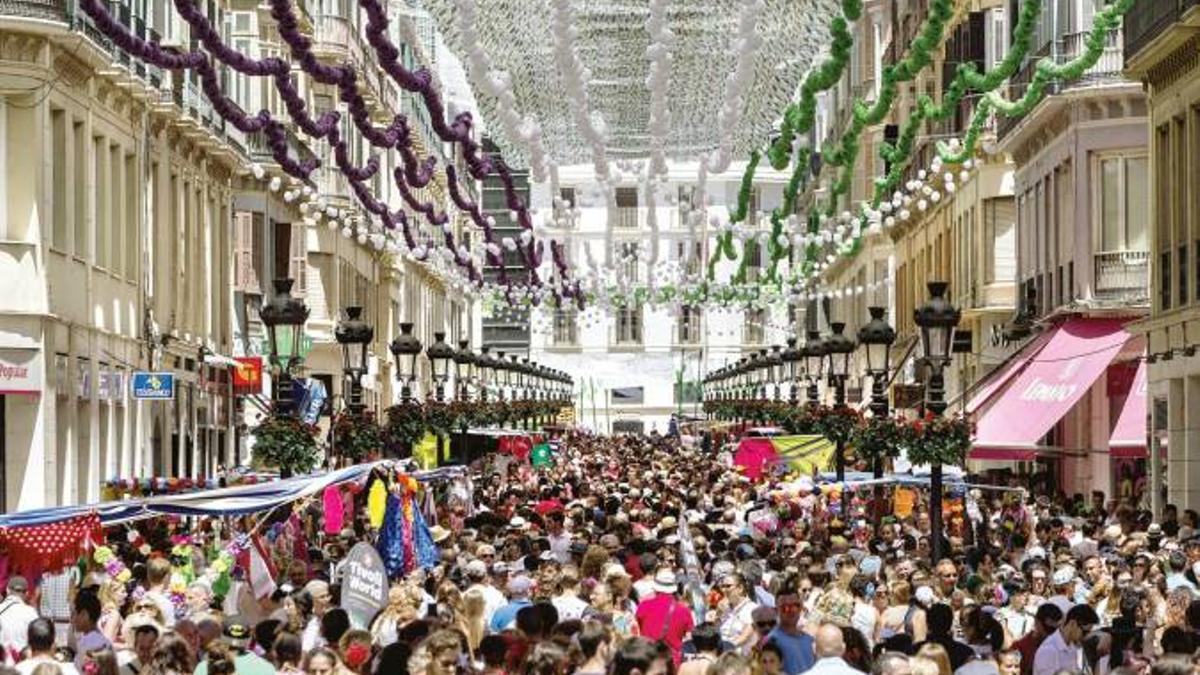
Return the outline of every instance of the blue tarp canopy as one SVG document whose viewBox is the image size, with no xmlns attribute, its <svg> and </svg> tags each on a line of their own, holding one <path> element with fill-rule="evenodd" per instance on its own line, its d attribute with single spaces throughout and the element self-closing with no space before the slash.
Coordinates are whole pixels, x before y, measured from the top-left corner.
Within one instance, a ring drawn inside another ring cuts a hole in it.
<svg viewBox="0 0 1200 675">
<path fill-rule="evenodd" d="M 0 515 L 0 527 L 16 527 L 41 525 L 60 521 L 95 511 L 105 526 L 164 515 L 221 517 L 243 515 L 271 510 L 281 505 L 320 493 L 328 486 L 366 479 L 374 469 L 385 467 L 402 468 L 388 460 L 344 468 L 336 471 L 313 474 L 265 483 L 199 491 L 184 494 L 160 496 L 83 505 L 46 508 Z M 416 480 L 427 481 L 451 479 L 463 473 L 462 467 L 445 467 L 428 471 L 408 471 Z"/>
</svg>

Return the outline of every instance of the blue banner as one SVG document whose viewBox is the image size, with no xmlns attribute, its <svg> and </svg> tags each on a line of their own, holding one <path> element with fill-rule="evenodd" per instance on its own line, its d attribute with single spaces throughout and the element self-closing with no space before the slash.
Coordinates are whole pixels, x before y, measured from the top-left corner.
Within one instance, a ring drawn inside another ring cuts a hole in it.
<svg viewBox="0 0 1200 675">
<path fill-rule="evenodd" d="M 174 374 L 161 372 L 139 372 L 132 373 L 131 384 L 131 394 L 134 399 L 163 400 L 172 400 L 174 396 Z"/>
<path fill-rule="evenodd" d="M 325 387 L 322 381 L 312 378 L 293 381 L 294 393 L 296 400 L 296 409 L 302 421 L 308 424 L 316 424 L 318 420 L 328 395 Z"/>
</svg>

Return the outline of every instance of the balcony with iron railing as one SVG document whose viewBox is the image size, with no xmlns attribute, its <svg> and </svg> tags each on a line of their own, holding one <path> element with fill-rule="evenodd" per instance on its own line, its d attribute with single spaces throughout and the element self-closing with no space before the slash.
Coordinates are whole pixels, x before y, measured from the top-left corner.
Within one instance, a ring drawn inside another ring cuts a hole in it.
<svg viewBox="0 0 1200 675">
<path fill-rule="evenodd" d="M 1128 63 L 1138 52 L 1180 19 L 1191 9 L 1200 6 L 1200 0 L 1138 0 L 1135 10 L 1127 13 L 1124 18 L 1124 58 Z"/>
<path fill-rule="evenodd" d="M 1104 49 L 1097 62 L 1080 77 L 1074 80 L 1049 82 L 1044 89 L 1046 97 L 1086 88 L 1123 82 L 1125 78 L 1122 74 L 1124 63 L 1122 51 L 1122 31 L 1119 27 L 1107 35 Z M 1087 32 L 1072 32 L 1044 44 L 1027 58 L 1023 66 L 1010 81 L 1008 95 L 1011 100 L 1024 95 L 1035 74 L 1038 62 L 1043 58 L 1052 58 L 1055 63 L 1062 64 L 1077 58 L 1086 51 Z M 1012 131 L 1023 118 L 1019 116 L 1013 117 L 1000 116 L 997 130 L 998 136 L 1002 138 Z"/>
<path fill-rule="evenodd" d="M 642 210 L 637 207 L 618 207 L 614 210 L 615 218 L 614 227 L 618 229 L 637 229 L 640 224 L 640 211 Z"/>
<path fill-rule="evenodd" d="M 1146 304 L 1149 300 L 1149 251 L 1121 251 L 1119 252 L 1102 252 L 1094 255 L 1095 294 L 1097 299 L 1106 302 L 1136 304 Z"/>
</svg>

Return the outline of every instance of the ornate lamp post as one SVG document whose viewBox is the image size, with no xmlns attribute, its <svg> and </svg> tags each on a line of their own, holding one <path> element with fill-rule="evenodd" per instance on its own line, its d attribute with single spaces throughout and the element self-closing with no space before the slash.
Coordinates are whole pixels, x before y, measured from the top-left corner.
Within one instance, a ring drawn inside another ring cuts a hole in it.
<svg viewBox="0 0 1200 675">
<path fill-rule="evenodd" d="M 865 349 L 868 373 L 872 379 L 872 395 L 869 409 L 876 416 L 885 416 L 889 414 L 886 386 L 890 371 L 890 349 L 896 338 L 895 330 L 885 320 L 886 308 L 876 306 L 868 308 L 871 318 L 858 332 L 858 341 Z"/>
<path fill-rule="evenodd" d="M 362 398 L 362 388 L 361 379 L 367 371 L 367 347 L 374 338 L 374 328 L 361 319 L 362 306 L 350 306 L 345 309 L 345 318 L 335 326 L 335 338 L 342 348 L 344 362 L 343 366 L 344 380 L 348 385 L 347 406 L 351 413 L 356 416 L 361 415 L 365 407 Z"/>
<path fill-rule="evenodd" d="M 491 385 L 494 374 L 493 370 L 495 362 L 494 358 L 490 354 L 490 347 L 483 346 L 476 360 L 475 372 L 479 391 L 480 402 L 486 403 L 488 399 L 488 390 Z"/>
<path fill-rule="evenodd" d="M 825 349 L 828 356 L 828 382 L 834 389 L 835 397 L 834 408 L 845 408 L 845 385 L 849 367 L 849 360 L 854 351 L 856 346 L 853 340 L 844 335 L 845 324 L 841 322 L 834 322 L 830 324 L 831 334 L 825 341 Z M 836 480 L 840 482 L 845 480 L 844 439 L 838 438 L 835 461 L 836 473 Z"/>
<path fill-rule="evenodd" d="M 802 349 L 802 353 L 805 363 L 805 372 L 808 383 L 807 398 L 807 404 L 816 406 L 819 402 L 819 382 L 821 378 L 826 352 L 824 342 L 821 337 L 819 331 L 811 330 L 807 332 L 806 343 Z"/>
<path fill-rule="evenodd" d="M 300 300 L 290 295 L 294 282 L 291 278 L 273 279 L 274 297 L 259 310 L 260 318 L 267 330 L 270 353 L 269 357 L 274 383 L 272 389 L 273 409 L 283 414 L 296 414 L 292 392 L 291 372 L 294 366 L 301 361 L 300 351 L 304 325 L 309 315 L 309 308 Z"/>
<path fill-rule="evenodd" d="M 401 384 L 401 402 L 406 403 L 411 402 L 412 392 L 411 386 L 415 379 L 417 371 L 417 359 L 422 350 L 422 344 L 413 334 L 413 324 L 409 322 L 403 322 L 398 325 L 401 332 L 390 344 L 389 348 L 395 359 L 397 371 L 396 378 Z"/>
<path fill-rule="evenodd" d="M 798 398 L 800 371 L 803 354 L 801 350 L 797 348 L 797 339 L 793 337 L 787 339 L 787 348 L 783 352 L 781 356 L 784 366 L 786 379 L 789 384 L 789 392 L 788 403 L 793 406 L 798 404 Z"/>
<path fill-rule="evenodd" d="M 435 384 L 435 400 L 440 403 L 444 401 L 445 386 L 449 378 L 449 364 L 455 355 L 455 350 L 445 342 L 445 332 L 438 331 L 434 333 L 435 342 L 426 349 L 426 356 L 430 360 Z"/>
<path fill-rule="evenodd" d="M 453 358 L 455 365 L 456 401 L 469 401 L 470 397 L 469 384 L 472 378 L 472 371 L 477 362 L 477 358 L 469 348 L 469 339 L 459 339 L 458 348 L 455 352 Z"/>
<path fill-rule="evenodd" d="M 498 351 L 496 357 L 493 362 L 493 371 L 495 374 L 495 382 L 497 389 L 497 400 L 502 403 L 505 399 L 505 390 L 509 385 L 511 378 L 511 374 L 509 370 L 509 365 L 505 357 L 505 351 Z"/>
<path fill-rule="evenodd" d="M 773 400 L 777 402 L 781 400 L 781 391 L 783 379 L 783 372 L 784 364 L 782 356 L 782 346 L 776 345 L 772 347 L 771 351 L 765 358 L 765 370 L 771 387 L 773 388 Z"/>
<path fill-rule="evenodd" d="M 885 418 L 890 414 L 886 390 L 890 369 L 890 350 L 896 339 L 895 331 L 885 320 L 886 310 L 882 307 L 874 306 L 868 308 L 871 319 L 861 327 L 858 333 L 858 340 L 865 350 L 868 373 L 872 380 L 872 391 L 870 405 L 871 414 L 877 418 Z M 877 485 L 874 491 L 874 508 L 877 522 L 883 511 L 883 491 L 882 486 Z M 883 476 L 883 456 L 877 452 L 873 459 L 873 475 L 877 480 Z"/>
<path fill-rule="evenodd" d="M 927 411 L 939 416 L 946 410 L 944 370 L 949 363 L 954 334 L 961 315 L 960 310 L 952 305 L 945 295 L 948 285 L 945 281 L 931 281 L 926 284 L 931 298 L 922 306 L 914 310 L 914 323 L 920 328 L 927 369 L 924 406 Z M 936 563 L 942 556 L 942 467 L 939 461 L 931 466 L 930 497 L 930 514 L 932 549 L 932 560 Z"/>
</svg>

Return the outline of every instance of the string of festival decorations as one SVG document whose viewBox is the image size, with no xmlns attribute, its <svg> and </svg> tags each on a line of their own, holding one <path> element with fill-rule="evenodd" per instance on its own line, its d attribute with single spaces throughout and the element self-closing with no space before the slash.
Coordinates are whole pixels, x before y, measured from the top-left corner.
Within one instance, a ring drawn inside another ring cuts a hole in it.
<svg viewBox="0 0 1200 675">
<path fill-rule="evenodd" d="M 133 35 L 94 0 L 84 0 L 83 8 L 118 46 L 142 60 L 170 71 L 195 70 L 203 91 L 219 115 L 245 134 L 263 133 L 276 163 L 289 175 L 305 182 L 320 163 L 319 159 L 295 160 L 288 155 L 286 132 L 266 109 L 251 117 L 221 92 L 209 54 L 237 72 L 256 77 L 272 77 L 291 118 L 307 135 L 327 140 L 334 153 L 336 166 L 347 179 L 356 198 L 366 211 L 380 217 L 389 229 L 401 229 L 410 252 L 423 261 L 429 254 L 429 242 L 416 242 L 403 211 L 392 211 L 372 197 L 362 183 L 374 176 L 380 166 L 374 157 L 363 167 L 351 167 L 338 129 L 339 113 L 330 110 L 315 121 L 305 113 L 305 103 L 290 78 L 290 64 L 275 56 L 256 61 L 224 45 L 198 7 L 176 0 L 176 9 L 197 33 L 206 52 L 173 53 Z M 299 30 L 288 0 L 272 0 L 272 15 L 279 25 L 279 32 L 304 71 L 320 83 L 336 85 L 360 133 L 371 145 L 399 149 L 404 166 L 393 172 L 397 188 L 410 208 L 425 214 L 432 225 L 441 227 L 445 246 L 442 256 L 451 257 L 477 285 L 483 280 L 464 247 L 456 246 L 447 216 L 415 198 L 408 188 L 426 185 L 433 174 L 433 157 L 417 165 L 403 118 L 398 114 L 389 127 L 380 130 L 369 124 L 369 114 L 357 90 L 353 67 L 323 65 L 312 55 L 309 42 Z M 495 170 L 505 187 L 506 197 L 524 231 L 522 257 L 531 283 L 541 285 L 537 269 L 541 262 L 542 242 L 534 242 L 528 211 L 513 189 L 511 177 L 502 162 L 480 157 L 478 145 L 472 140 L 470 113 L 458 114 L 452 126 L 446 126 L 442 104 L 427 68 L 411 73 L 398 62 L 399 52 L 386 36 L 387 17 L 376 0 L 361 0 L 368 15 L 367 35 L 384 69 L 403 88 L 422 97 L 435 132 L 443 141 L 461 145 L 470 171 L 477 180 Z M 576 294 L 567 280 L 565 258 L 555 260 L 560 282 L 554 288 L 555 300 Z M 485 240 L 491 244 L 495 235 L 485 226 Z"/>
<path fill-rule="evenodd" d="M 972 64 L 961 64 L 947 96 L 953 95 L 960 100 L 967 90 L 977 88 L 984 92 L 978 102 L 964 140 L 952 139 L 936 144 L 937 151 L 927 168 L 919 170 L 905 185 L 906 191 L 895 190 L 910 160 L 914 131 L 906 128 L 894 148 L 885 148 L 894 163 L 886 178 L 877 182 L 874 198 L 861 206 L 859 215 L 848 219 L 845 211 L 840 220 L 867 224 L 870 231 L 878 231 L 880 227 L 890 227 L 911 217 L 911 206 L 923 212 L 946 193 L 953 193 L 955 172 L 947 170 L 946 164 L 959 165 L 959 181 L 966 182 L 977 161 L 979 137 L 988 120 L 997 112 L 1013 118 L 1027 114 L 1044 98 L 1046 87 L 1053 81 L 1076 79 L 1096 64 L 1104 50 L 1108 34 L 1119 26 L 1123 15 L 1133 5 L 1133 0 L 1120 0 L 1097 13 L 1084 41 L 1084 50 L 1075 58 L 1058 65 L 1049 57 L 1038 60 L 1033 78 L 1021 99 L 1010 102 L 997 91 L 998 86 L 1012 74 L 1024 58 L 1015 55 L 1028 49 L 1031 32 L 1036 26 L 1040 6 L 1037 0 L 1027 0 L 1032 6 L 1023 7 L 1015 30 L 1012 51 L 993 71 L 983 75 L 977 73 Z M 856 254 L 861 244 L 861 231 L 847 240 L 844 236 L 830 241 L 835 253 L 849 257 Z M 953 110 L 953 106 L 943 110 L 922 96 L 920 116 L 941 120 Z M 826 265 L 836 260 L 832 253 L 826 256 Z M 943 191 L 937 191 L 936 182 L 942 182 Z M 812 271 L 819 272 L 822 266 L 818 263 Z M 886 193 L 893 190 L 889 200 Z"/>
<path fill-rule="evenodd" d="M 830 27 L 831 38 L 830 57 L 805 77 L 799 101 L 788 106 L 784 113 L 779 136 L 769 150 L 772 166 L 777 170 L 784 170 L 790 160 L 796 138 L 811 129 L 815 119 L 816 95 L 834 86 L 840 79 L 848 63 L 853 41 L 848 29 L 848 22 L 857 20 L 861 15 L 861 0 L 843 0 L 841 8 L 842 16 L 833 18 Z M 709 259 L 707 277 L 710 281 L 714 279 L 717 264 L 722 257 L 733 261 L 737 257 L 733 247 L 733 240 L 738 234 L 738 224 L 745 221 L 751 199 L 755 174 L 761 157 L 759 150 L 754 150 L 743 173 L 736 206 L 730 215 L 730 222 L 721 230 L 715 247 Z M 701 180 L 705 179 L 707 166 L 701 163 Z M 750 253 L 743 250 L 743 259 Z"/>
</svg>

